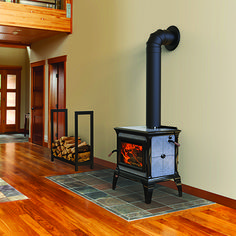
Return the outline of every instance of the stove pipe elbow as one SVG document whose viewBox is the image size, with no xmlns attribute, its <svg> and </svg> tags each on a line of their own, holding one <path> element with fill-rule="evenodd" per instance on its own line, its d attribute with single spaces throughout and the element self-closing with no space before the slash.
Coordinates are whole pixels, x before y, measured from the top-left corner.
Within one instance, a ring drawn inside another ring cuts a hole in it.
<svg viewBox="0 0 236 236">
<path fill-rule="evenodd" d="M 146 45 L 146 124 L 147 128 L 153 129 L 161 127 L 161 45 L 165 45 L 166 49 L 170 51 L 174 50 L 178 46 L 180 39 L 180 34 L 178 28 L 175 26 L 171 26 L 166 30 L 162 30 L 160 29 L 150 35 Z"/>
</svg>

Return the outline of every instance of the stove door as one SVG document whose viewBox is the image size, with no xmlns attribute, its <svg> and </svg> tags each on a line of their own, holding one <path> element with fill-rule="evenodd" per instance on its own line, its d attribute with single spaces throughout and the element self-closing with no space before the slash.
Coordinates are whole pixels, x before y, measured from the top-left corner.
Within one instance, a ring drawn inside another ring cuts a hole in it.
<svg viewBox="0 0 236 236">
<path fill-rule="evenodd" d="M 170 139 L 175 141 L 175 136 L 173 135 L 166 135 L 164 136 L 156 136 L 152 137 L 151 146 L 151 175 L 153 178 L 158 177 L 169 175 L 173 175 L 175 171 L 175 146 L 173 142 L 169 142 Z"/>
</svg>

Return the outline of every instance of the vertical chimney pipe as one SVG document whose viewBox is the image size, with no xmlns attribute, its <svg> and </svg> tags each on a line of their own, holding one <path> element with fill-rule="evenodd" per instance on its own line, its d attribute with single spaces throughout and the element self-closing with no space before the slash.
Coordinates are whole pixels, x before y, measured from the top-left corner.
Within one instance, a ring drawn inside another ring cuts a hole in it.
<svg viewBox="0 0 236 236">
<path fill-rule="evenodd" d="M 180 39 L 180 34 L 178 28 L 175 26 L 171 26 L 166 30 L 158 30 L 150 35 L 146 45 L 146 124 L 147 128 L 153 129 L 161 127 L 161 45 L 165 45 L 166 49 L 170 51 L 174 50 L 178 46 Z"/>
</svg>

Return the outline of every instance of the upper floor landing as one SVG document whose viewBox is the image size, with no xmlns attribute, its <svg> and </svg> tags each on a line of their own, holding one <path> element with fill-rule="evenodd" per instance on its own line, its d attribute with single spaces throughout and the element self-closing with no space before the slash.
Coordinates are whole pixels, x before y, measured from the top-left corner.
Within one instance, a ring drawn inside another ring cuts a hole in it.
<svg viewBox="0 0 236 236">
<path fill-rule="evenodd" d="M 35 42 L 40 40 L 46 38 L 62 33 L 72 33 L 72 0 L 47 0 L 43 1 L 35 0 L 26 1 L 16 0 L 0 0 L 0 46 L 28 46 Z"/>
</svg>

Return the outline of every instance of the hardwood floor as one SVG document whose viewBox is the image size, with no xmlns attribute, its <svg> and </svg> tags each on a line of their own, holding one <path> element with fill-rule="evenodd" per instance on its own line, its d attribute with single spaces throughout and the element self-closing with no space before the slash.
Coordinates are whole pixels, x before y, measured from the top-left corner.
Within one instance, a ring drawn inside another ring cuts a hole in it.
<svg viewBox="0 0 236 236">
<path fill-rule="evenodd" d="M 130 222 L 128 222 L 75 194 L 59 186 L 45 178 L 47 176 L 69 174 L 75 173 L 73 166 L 57 160 L 53 163 L 50 160 L 50 153 L 49 149 L 29 143 L 8 143 L 6 144 L 0 144 L 0 177 L 29 198 L 26 200 L 4 203 L 0 203 L 0 235 L 60 235 L 99 235 L 103 236 L 107 235 L 111 236 L 116 235 L 142 235 L 146 236 L 155 235 L 232 235 L 236 235 L 236 210 L 218 204 L 174 213 L 168 215 L 156 217 Z M 90 171 L 88 166 L 79 167 L 79 172 Z M 94 170 L 102 169 L 102 166 L 95 164 Z"/>
</svg>

